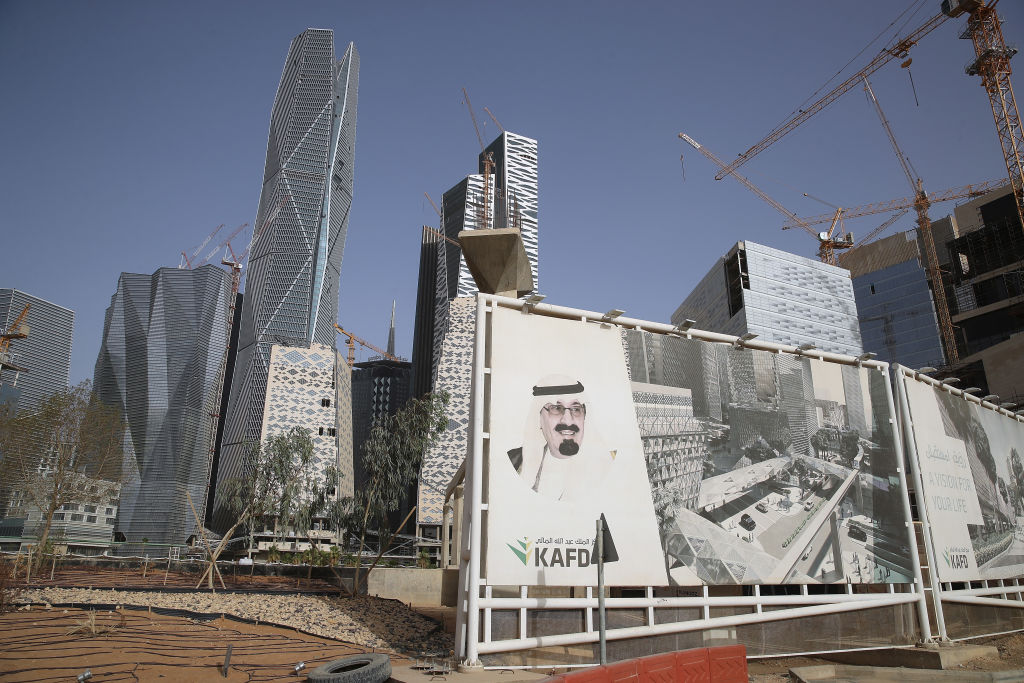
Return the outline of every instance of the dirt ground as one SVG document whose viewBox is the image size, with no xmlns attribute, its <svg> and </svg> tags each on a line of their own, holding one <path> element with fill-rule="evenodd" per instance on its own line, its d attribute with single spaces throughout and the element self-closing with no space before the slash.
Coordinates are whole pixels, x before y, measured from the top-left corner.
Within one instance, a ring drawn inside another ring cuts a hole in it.
<svg viewBox="0 0 1024 683">
<path fill-rule="evenodd" d="M 164 681 L 168 683 L 244 681 L 295 681 L 294 668 L 300 661 L 306 663 L 307 671 L 328 661 L 366 651 L 362 648 L 277 627 L 257 626 L 219 618 L 208 622 L 131 610 L 92 612 L 86 610 L 36 607 L 28 611 L 18 611 L 0 615 L 0 682 L 70 681 L 89 668 L 97 681 Z M 224 678 L 220 671 L 229 645 L 231 649 L 229 676 Z M 404 657 L 392 656 L 394 665 L 408 664 Z"/>
<path fill-rule="evenodd" d="M 1016 633 L 1007 635 L 973 639 L 965 642 L 972 644 L 996 646 L 1000 656 L 974 660 L 962 665 L 960 669 L 966 671 L 994 671 L 1024 670 L 1024 633 Z M 795 667 L 831 664 L 826 660 L 810 657 L 791 657 L 754 660 L 748 661 L 748 671 L 751 683 L 781 683 L 790 681 L 788 670 Z M 886 662 L 879 660 L 877 666 L 886 666 Z"/>
</svg>

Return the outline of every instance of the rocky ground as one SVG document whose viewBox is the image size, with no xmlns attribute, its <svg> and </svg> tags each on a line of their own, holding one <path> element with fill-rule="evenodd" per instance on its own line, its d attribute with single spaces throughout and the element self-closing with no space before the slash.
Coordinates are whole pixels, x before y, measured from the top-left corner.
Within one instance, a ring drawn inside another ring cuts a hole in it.
<svg viewBox="0 0 1024 683">
<path fill-rule="evenodd" d="M 18 602 L 31 603 L 88 605 L 93 604 L 133 605 L 186 610 L 203 613 L 225 614 L 298 629 L 304 632 L 369 648 L 408 654 L 445 654 L 452 648 L 452 635 L 444 633 L 438 623 L 424 617 L 398 601 L 369 597 L 343 598 L 301 595 L 262 595 L 223 593 L 168 593 L 51 587 L 22 590 Z"/>
</svg>

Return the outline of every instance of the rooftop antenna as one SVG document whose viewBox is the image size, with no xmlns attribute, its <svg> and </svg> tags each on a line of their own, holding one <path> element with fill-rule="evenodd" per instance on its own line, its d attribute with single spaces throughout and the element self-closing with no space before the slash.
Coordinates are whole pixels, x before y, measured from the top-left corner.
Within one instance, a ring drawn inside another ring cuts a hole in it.
<svg viewBox="0 0 1024 683">
<path fill-rule="evenodd" d="M 387 349 L 387 354 L 394 356 L 395 354 L 395 310 L 396 300 L 393 300 L 393 304 L 392 309 L 390 325 L 388 334 Z"/>
</svg>

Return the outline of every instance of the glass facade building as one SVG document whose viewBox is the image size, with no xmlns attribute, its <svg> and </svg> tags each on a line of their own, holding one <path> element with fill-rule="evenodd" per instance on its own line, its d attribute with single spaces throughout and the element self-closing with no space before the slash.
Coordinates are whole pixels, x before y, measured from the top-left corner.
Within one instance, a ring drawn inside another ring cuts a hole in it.
<svg viewBox="0 0 1024 683">
<path fill-rule="evenodd" d="M 735 335 L 755 332 L 761 340 L 796 346 L 810 342 L 821 350 L 855 356 L 863 352 L 855 299 L 849 272 L 841 268 L 751 242 L 738 242 L 708 273 L 671 316 L 674 325 L 691 318 L 699 329 Z"/>
<path fill-rule="evenodd" d="M 336 61 L 332 30 L 308 29 L 292 40 L 272 110 L 263 184 L 251 250 L 237 356 L 217 476 L 219 484 L 240 474 L 249 444 L 261 441 L 271 348 L 276 343 L 308 347 L 313 344 L 335 347 L 339 278 L 352 198 L 359 60 L 355 46 L 350 42 L 341 58 Z"/>
<path fill-rule="evenodd" d="M 117 528 L 130 543 L 184 544 L 197 528 L 188 497 L 202 520 L 205 510 L 228 344 L 228 319 L 232 280 L 227 272 L 210 264 L 194 270 L 162 268 L 151 275 L 122 273 L 105 317 L 103 337 L 94 372 L 94 390 L 102 401 L 121 410 L 126 426 L 123 478 Z"/>
<path fill-rule="evenodd" d="M 68 387 L 70 373 L 74 312 L 66 308 L 13 288 L 0 288 L 0 330 L 5 330 L 12 326 L 27 304 L 30 308 L 24 321 L 29 327 L 28 337 L 12 340 L 10 345 L 11 363 L 26 371 L 5 370 L 0 373 L 0 402 L 10 402 L 18 411 L 31 410 L 48 396 Z"/>
<path fill-rule="evenodd" d="M 922 253 L 914 230 L 888 237 L 847 252 L 840 257 L 840 263 L 851 271 L 864 350 L 877 354 L 880 360 L 916 368 L 928 366 L 941 367 L 945 364 L 935 308 Z"/>
</svg>

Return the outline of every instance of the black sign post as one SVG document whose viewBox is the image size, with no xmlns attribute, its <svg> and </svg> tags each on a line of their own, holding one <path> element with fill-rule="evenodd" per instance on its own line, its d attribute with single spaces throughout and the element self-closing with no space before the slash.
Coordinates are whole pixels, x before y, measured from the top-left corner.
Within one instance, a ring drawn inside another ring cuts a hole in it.
<svg viewBox="0 0 1024 683">
<path fill-rule="evenodd" d="M 606 616 L 604 578 L 604 563 L 618 561 L 618 557 L 612 536 L 603 512 L 596 522 L 596 530 L 595 555 L 597 556 L 598 578 L 599 626 L 599 663 L 603 665 L 607 664 L 606 639 Z"/>
</svg>

